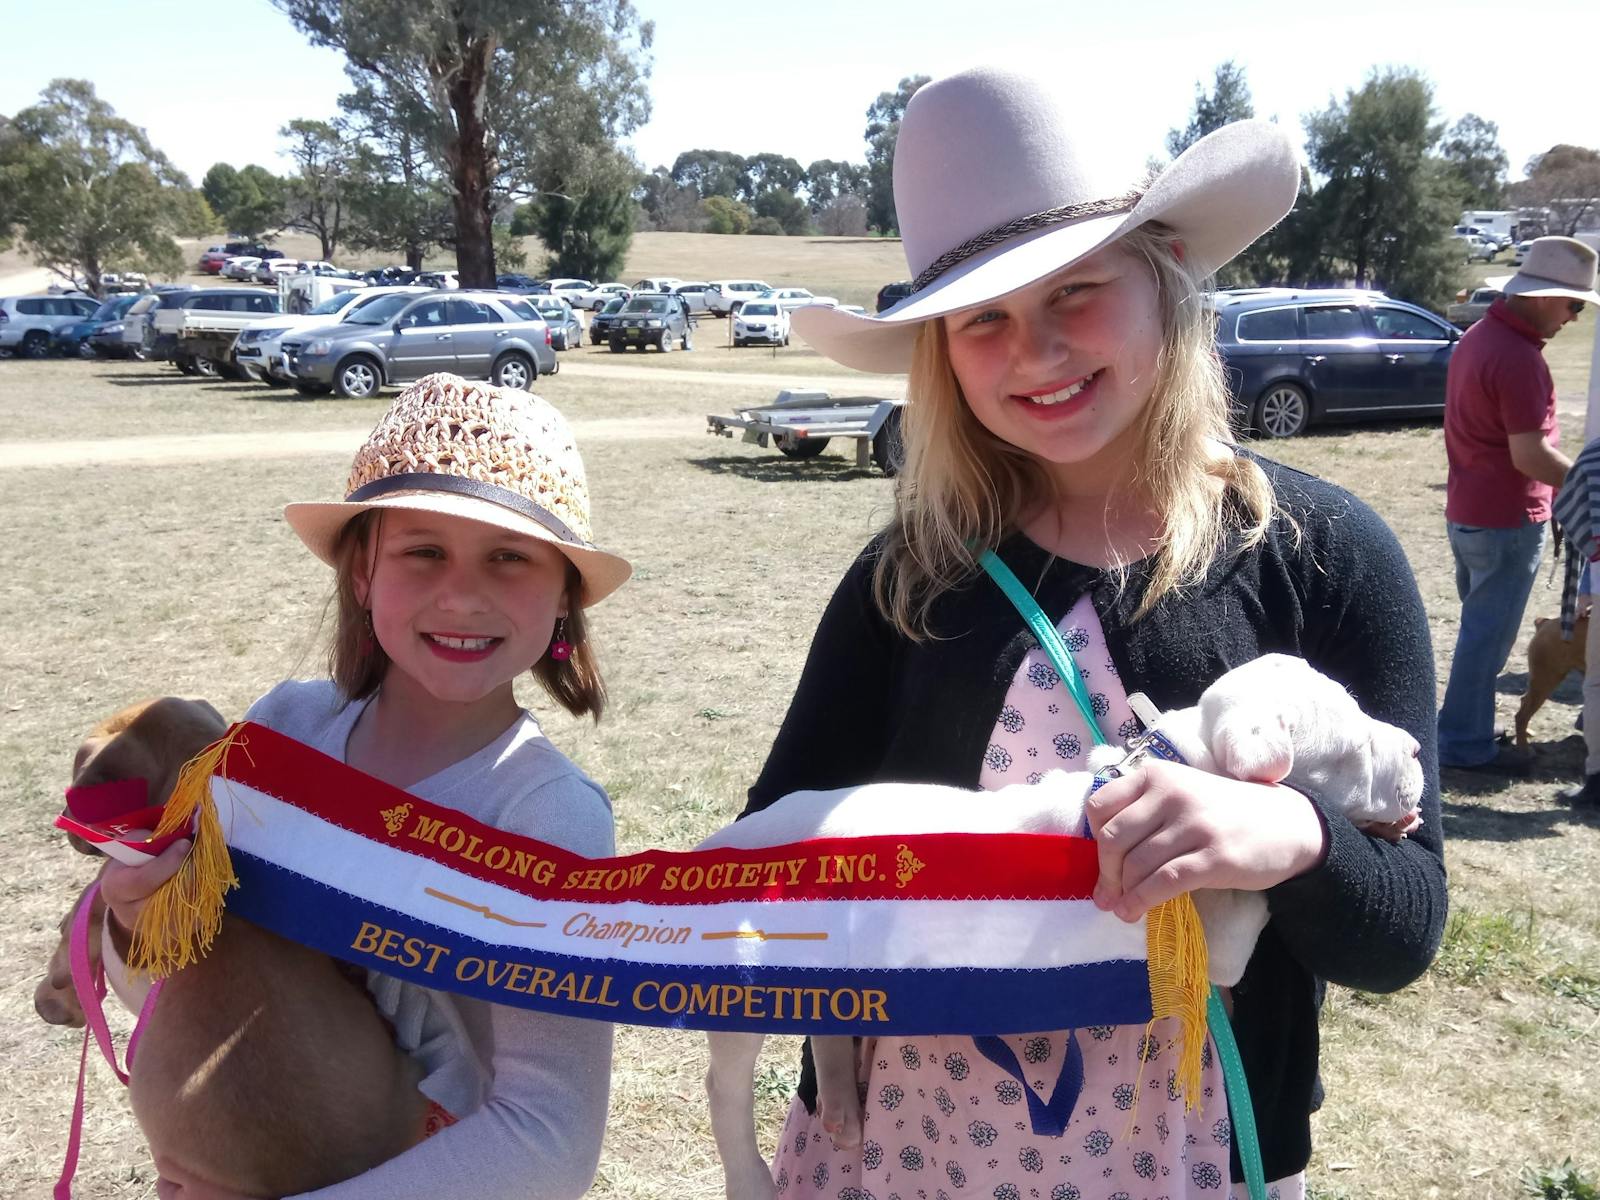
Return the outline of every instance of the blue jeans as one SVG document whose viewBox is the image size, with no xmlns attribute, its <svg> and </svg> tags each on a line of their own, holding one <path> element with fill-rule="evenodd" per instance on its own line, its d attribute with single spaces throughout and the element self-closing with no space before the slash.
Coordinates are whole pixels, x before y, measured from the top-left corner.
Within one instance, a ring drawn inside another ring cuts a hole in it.
<svg viewBox="0 0 1600 1200">
<path fill-rule="evenodd" d="M 1509 529 L 1476 527 L 1447 522 L 1447 531 L 1455 562 L 1457 591 L 1462 603 L 1460 623 L 1443 704 L 1438 715 L 1438 752 L 1441 765 L 1474 766 L 1492 761 L 1498 753 L 1494 734 L 1496 681 L 1514 644 L 1543 551 L 1545 522 Z"/>
</svg>

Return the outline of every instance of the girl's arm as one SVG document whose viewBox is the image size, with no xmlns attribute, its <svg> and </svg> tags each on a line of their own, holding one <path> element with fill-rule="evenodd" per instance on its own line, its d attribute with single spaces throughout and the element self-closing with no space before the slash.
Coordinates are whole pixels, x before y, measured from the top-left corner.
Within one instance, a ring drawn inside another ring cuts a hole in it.
<svg viewBox="0 0 1600 1200">
<path fill-rule="evenodd" d="M 493 1082 L 485 1105 L 401 1155 L 347 1182 L 302 1195 L 322 1200 L 436 1200 L 440 1197 L 471 1197 L 475 1200 L 575 1200 L 588 1190 L 598 1164 L 607 1109 L 612 1049 L 612 1025 L 498 1005 L 489 1005 L 493 1040 Z"/>
<path fill-rule="evenodd" d="M 1105 786 L 1087 804 L 1100 843 L 1102 876 L 1096 902 L 1131 921 L 1158 902 L 1194 888 L 1240 888 L 1265 892 L 1275 933 L 1307 971 L 1326 980 L 1371 991 L 1393 991 L 1416 979 L 1431 961 L 1442 937 L 1447 905 L 1437 775 L 1433 665 L 1428 626 L 1412 573 L 1394 536 L 1375 514 L 1355 500 L 1337 496 L 1301 516 L 1305 538 L 1300 550 L 1301 652 L 1313 666 L 1346 686 L 1368 715 L 1402 727 L 1418 740 L 1423 771 L 1422 826 L 1398 844 L 1361 831 L 1312 795 L 1209 776 L 1189 768 L 1157 765 Z"/>
<path fill-rule="evenodd" d="M 481 1005 L 490 1024 L 487 1048 L 480 1036 L 477 1050 L 490 1050 L 488 1094 L 482 1106 L 401 1155 L 353 1179 L 303 1195 L 318 1200 L 429 1200 L 457 1196 L 485 1200 L 575 1200 L 588 1190 L 597 1168 L 608 1108 L 613 1036 L 612 1024 L 463 999 L 462 1005 Z M 594 858 L 615 853 L 611 815 L 603 792 L 575 772 L 545 779 L 494 823 L 501 827 Z"/>
</svg>

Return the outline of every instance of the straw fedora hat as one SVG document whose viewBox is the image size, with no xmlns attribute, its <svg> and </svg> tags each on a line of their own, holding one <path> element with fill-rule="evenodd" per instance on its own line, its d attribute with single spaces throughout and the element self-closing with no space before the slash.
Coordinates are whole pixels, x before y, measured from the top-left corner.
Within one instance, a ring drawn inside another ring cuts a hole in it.
<svg viewBox="0 0 1600 1200">
<path fill-rule="evenodd" d="M 626 559 L 593 546 L 586 476 L 568 424 L 555 407 L 536 395 L 466 381 L 452 374 L 427 375 L 400 393 L 354 457 L 344 502 L 292 502 L 283 510 L 286 520 L 314 555 L 333 566 L 338 533 L 352 516 L 370 509 L 408 509 L 466 518 L 551 543 L 574 564 L 582 579 L 581 606 L 593 605 L 620 586 L 632 572 Z"/>
<path fill-rule="evenodd" d="M 1595 249 L 1574 238 L 1551 236 L 1534 239 L 1518 271 L 1511 275 L 1486 278 L 1486 283 L 1508 296 L 1519 295 L 1534 297 L 1564 297 L 1600 305 L 1600 293 L 1596 292 L 1598 255 Z"/>
<path fill-rule="evenodd" d="M 1162 221 L 1182 238 L 1190 261 L 1210 274 L 1284 217 L 1295 201 L 1299 183 L 1298 156 L 1286 131 L 1267 121 L 1243 121 L 1223 127 L 1192 145 L 1143 190 L 1131 190 L 1126 179 L 1111 179 L 1086 158 L 1073 130 L 1103 117 L 1087 106 L 1072 120 L 1039 80 L 1006 70 L 980 67 L 928 84 L 914 94 L 899 125 L 893 191 L 914 291 L 878 317 L 866 317 L 823 306 L 809 306 L 792 313 L 793 328 L 815 349 L 844 365 L 871 372 L 898 373 L 908 370 L 916 332 L 924 321 L 1005 295 L 1057 271 L 1145 222 Z"/>
</svg>

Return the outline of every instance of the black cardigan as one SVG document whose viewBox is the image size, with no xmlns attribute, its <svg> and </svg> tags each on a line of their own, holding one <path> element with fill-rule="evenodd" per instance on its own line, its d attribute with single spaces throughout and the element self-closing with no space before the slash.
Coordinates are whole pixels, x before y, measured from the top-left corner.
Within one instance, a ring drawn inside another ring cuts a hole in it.
<svg viewBox="0 0 1600 1200">
<path fill-rule="evenodd" d="M 1251 550 L 1221 555 L 1198 586 L 1163 598 L 1142 620 L 1132 620 L 1148 576 L 1134 563 L 1121 589 L 1114 574 L 1053 557 L 1020 534 L 1008 538 L 998 551 L 1056 622 L 1088 591 L 1125 689 L 1145 692 L 1161 709 L 1193 705 L 1207 685 L 1233 667 L 1272 651 L 1297 655 L 1347 687 L 1366 713 L 1406 729 L 1419 741 L 1425 779 L 1420 830 L 1397 845 L 1366 835 L 1310 797 L 1327 831 L 1327 857 L 1319 868 L 1267 891 L 1271 918 L 1233 995 L 1234 1025 L 1253 1099 L 1267 1179 L 1304 1170 L 1310 1155 L 1310 1113 L 1321 1105 L 1317 1028 L 1325 981 L 1376 992 L 1397 991 L 1425 971 L 1442 938 L 1446 909 L 1435 735 L 1435 679 L 1428 624 L 1412 572 L 1392 532 L 1368 507 L 1342 489 L 1281 465 L 1261 460 L 1281 507 L 1263 542 Z M 1011 680 L 1034 641 L 1011 604 L 985 574 L 939 597 L 932 612 L 935 637 L 915 643 L 903 637 L 877 611 L 870 587 L 876 542 L 853 563 L 824 612 L 795 694 L 745 811 L 758 811 L 789 792 L 883 781 L 932 782 L 976 789 L 982 758 Z M 801 1096 L 814 1107 L 815 1083 L 807 1046 Z"/>
</svg>

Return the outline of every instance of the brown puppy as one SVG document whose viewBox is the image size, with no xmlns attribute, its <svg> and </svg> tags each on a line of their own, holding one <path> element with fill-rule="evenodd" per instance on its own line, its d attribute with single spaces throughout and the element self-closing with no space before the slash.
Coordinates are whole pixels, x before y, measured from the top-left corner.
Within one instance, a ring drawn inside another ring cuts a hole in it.
<svg viewBox="0 0 1600 1200">
<path fill-rule="evenodd" d="M 251 1196 L 280 1196 L 322 1187 L 356 1175 L 406 1150 L 423 1138 L 428 1106 L 417 1086 L 421 1070 L 393 1042 L 392 1034 L 363 987 L 336 961 L 233 917 L 227 917 L 207 957 L 169 977 L 141 1036 L 130 1080 L 131 1102 L 161 1175 L 163 1196 L 204 1195 L 210 1187 Z M 148 779 L 152 803 L 167 799 L 181 764 L 222 733 L 226 725 L 208 704 L 167 699 L 125 710 L 95 728 L 78 753 L 75 787 L 133 776 Z"/>
<path fill-rule="evenodd" d="M 1535 632 L 1527 646 L 1528 684 L 1515 717 L 1515 738 L 1517 747 L 1526 748 L 1529 743 L 1527 730 L 1530 719 L 1573 670 L 1586 674 L 1586 644 L 1589 615 L 1578 616 L 1571 639 L 1562 640 L 1559 620 L 1551 618 L 1535 619 Z"/>
</svg>

